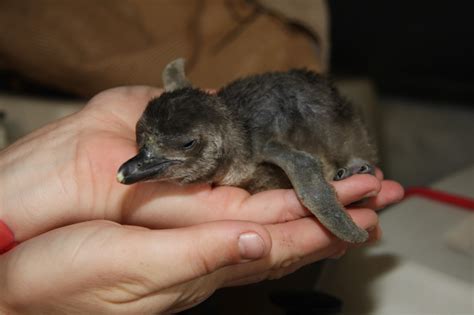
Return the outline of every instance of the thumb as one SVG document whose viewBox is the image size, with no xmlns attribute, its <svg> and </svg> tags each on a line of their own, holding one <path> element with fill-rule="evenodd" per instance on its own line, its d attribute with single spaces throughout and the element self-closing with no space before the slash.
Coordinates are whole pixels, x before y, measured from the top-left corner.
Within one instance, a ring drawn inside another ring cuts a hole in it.
<svg viewBox="0 0 474 315">
<path fill-rule="evenodd" d="M 225 266 L 242 263 L 260 258 L 268 254 L 271 248 L 271 238 L 267 230 L 262 226 L 254 223 L 243 221 L 217 221 L 183 228 L 164 230 L 145 230 L 137 231 L 137 239 L 127 238 L 135 244 L 138 244 L 140 256 L 133 256 L 127 267 L 132 267 L 135 274 L 149 278 L 156 278 L 154 282 L 167 287 L 176 284 L 188 281 L 211 273 Z"/>
</svg>

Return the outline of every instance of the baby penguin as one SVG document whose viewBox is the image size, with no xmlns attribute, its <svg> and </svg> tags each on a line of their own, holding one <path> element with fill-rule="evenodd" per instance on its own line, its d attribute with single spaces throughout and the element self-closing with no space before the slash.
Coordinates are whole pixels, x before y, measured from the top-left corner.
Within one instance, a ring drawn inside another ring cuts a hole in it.
<svg viewBox="0 0 474 315">
<path fill-rule="evenodd" d="M 138 154 L 120 167 L 117 176 L 119 183 L 130 184 L 147 180 L 171 181 L 183 184 L 204 182 L 216 185 L 229 185 L 242 187 L 252 193 L 276 188 L 293 188 L 302 204 L 331 232 L 342 240 L 353 243 L 359 243 L 367 240 L 369 234 L 354 223 L 338 200 L 335 191 L 328 181 L 344 179 L 354 174 L 374 173 L 376 153 L 359 116 L 351 105 L 343 99 L 329 82 L 321 76 L 308 70 L 291 70 L 287 72 L 271 72 L 236 80 L 214 94 L 192 87 L 185 77 L 183 59 L 177 59 L 166 66 L 163 72 L 165 91 L 161 96 L 151 100 L 136 126 L 136 139 L 139 150 Z"/>
</svg>

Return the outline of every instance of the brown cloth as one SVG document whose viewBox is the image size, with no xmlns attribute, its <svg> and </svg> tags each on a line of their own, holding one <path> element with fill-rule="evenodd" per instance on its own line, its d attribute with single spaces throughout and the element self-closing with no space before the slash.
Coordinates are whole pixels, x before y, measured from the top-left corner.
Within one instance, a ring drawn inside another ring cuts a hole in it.
<svg viewBox="0 0 474 315">
<path fill-rule="evenodd" d="M 240 76 L 272 70 L 283 70 L 296 67 L 306 67 L 321 72 L 327 68 L 328 44 L 328 33 L 327 10 L 324 0 L 277 0 L 269 1 L 217 0 L 120 0 L 92 0 L 70 1 L 48 0 L 2 0 L 0 4 L 0 67 L 15 71 L 28 78 L 46 85 L 83 96 L 91 96 L 100 91 L 114 86 L 143 84 L 161 86 L 161 71 L 168 62 L 178 57 L 185 57 L 187 61 L 187 72 L 190 79 L 197 87 L 217 88 Z"/>
</svg>

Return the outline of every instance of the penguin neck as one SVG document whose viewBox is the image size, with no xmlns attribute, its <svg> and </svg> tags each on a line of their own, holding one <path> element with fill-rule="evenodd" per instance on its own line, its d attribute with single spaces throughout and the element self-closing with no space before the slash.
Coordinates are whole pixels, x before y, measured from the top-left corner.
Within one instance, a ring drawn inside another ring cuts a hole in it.
<svg viewBox="0 0 474 315">
<path fill-rule="evenodd" d="M 252 154 L 249 139 L 241 122 L 238 117 L 234 117 L 230 111 L 225 125 L 222 157 L 219 169 L 216 173 L 214 182 L 223 185 L 239 185 L 248 172 L 246 170 L 248 167 L 250 158 Z"/>
</svg>

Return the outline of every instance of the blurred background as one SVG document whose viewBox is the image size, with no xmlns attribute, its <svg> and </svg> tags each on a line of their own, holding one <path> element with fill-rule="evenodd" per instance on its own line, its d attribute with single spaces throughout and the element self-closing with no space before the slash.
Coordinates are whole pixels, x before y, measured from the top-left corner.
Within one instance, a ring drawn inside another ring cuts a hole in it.
<svg viewBox="0 0 474 315">
<path fill-rule="evenodd" d="M 387 177 L 398 180 L 407 188 L 423 186 L 464 198 L 474 198 L 474 40 L 473 3 L 468 1 L 415 1 L 231 0 L 104 0 L 100 1 L 20 0 L 0 0 L 0 148 L 50 121 L 79 110 L 90 97 L 103 90 L 122 85 L 145 85 L 161 86 L 161 71 L 168 62 L 180 56 L 187 58 L 187 73 L 196 87 L 217 88 L 238 77 L 266 71 L 305 67 L 332 77 L 344 95 L 360 108 L 379 147 L 381 166 Z M 397 314 L 401 312 L 413 314 L 472 314 L 473 243 L 473 215 L 456 205 L 415 197 L 383 212 L 381 218 L 386 235 L 376 249 L 355 251 L 337 262 L 315 264 L 283 279 L 238 289 L 221 290 L 212 298 L 187 314 L 322 314 L 341 311 L 350 314 Z M 331 293 L 336 299 L 316 293 L 321 291 Z M 440 284 L 445 290 L 432 291 Z"/>
</svg>

